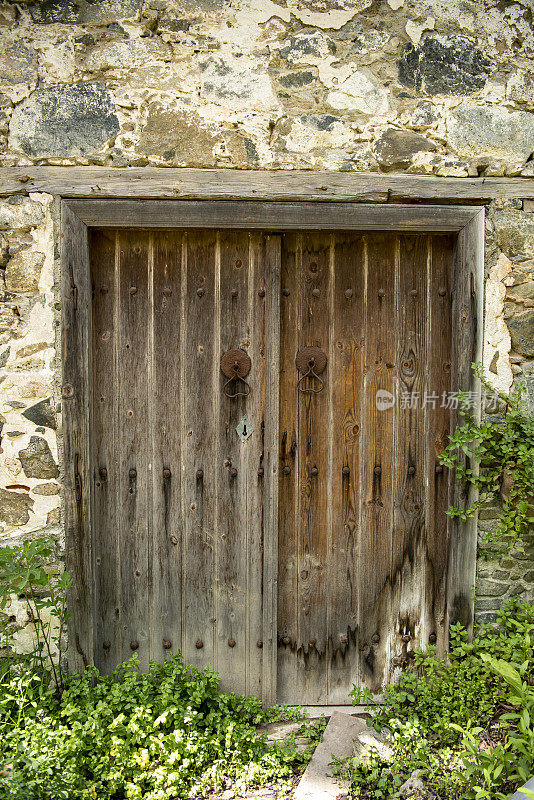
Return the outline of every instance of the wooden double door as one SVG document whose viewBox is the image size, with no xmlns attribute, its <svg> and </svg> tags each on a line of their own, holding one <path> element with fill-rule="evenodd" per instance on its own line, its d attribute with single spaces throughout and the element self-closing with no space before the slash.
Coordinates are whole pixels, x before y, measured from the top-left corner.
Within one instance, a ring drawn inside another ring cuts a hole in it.
<svg viewBox="0 0 534 800">
<path fill-rule="evenodd" d="M 446 515 L 451 477 L 438 463 L 453 416 L 451 296 L 455 238 L 451 235 L 375 233 L 270 233 L 223 230 L 152 231 L 109 228 L 91 231 L 92 331 L 92 437 L 94 608 L 94 661 L 106 672 L 135 651 L 143 668 L 180 650 L 188 663 L 216 668 L 224 688 L 290 704 L 347 703 L 353 683 L 376 690 L 409 664 L 415 646 L 445 642 L 450 535 Z"/>
</svg>

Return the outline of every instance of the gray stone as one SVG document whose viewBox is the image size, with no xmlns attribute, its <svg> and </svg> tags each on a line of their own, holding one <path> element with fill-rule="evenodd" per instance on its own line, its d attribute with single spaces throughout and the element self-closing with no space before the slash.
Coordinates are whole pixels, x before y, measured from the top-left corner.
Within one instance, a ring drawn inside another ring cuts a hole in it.
<svg viewBox="0 0 534 800">
<path fill-rule="evenodd" d="M 534 357 L 534 310 L 528 310 L 522 313 L 514 315 L 507 323 L 510 330 L 512 341 L 512 346 L 514 350 L 528 357 Z"/>
<path fill-rule="evenodd" d="M 26 249 L 22 249 L 15 254 L 9 261 L 5 270 L 5 285 L 7 290 L 14 293 L 21 292 L 37 292 L 39 287 L 39 280 L 44 259 L 44 254 L 33 250 Z"/>
<path fill-rule="evenodd" d="M 48 483 L 39 484 L 32 488 L 32 493 L 43 496 L 54 496 L 59 494 L 60 487 L 57 483 L 47 482 Z"/>
<path fill-rule="evenodd" d="M 382 133 L 373 146 L 373 151 L 380 165 L 385 169 L 393 169 L 409 166 L 412 158 L 417 152 L 430 151 L 435 149 L 435 144 L 428 140 L 424 137 L 411 131 L 388 128 Z"/>
<path fill-rule="evenodd" d="M 499 597 L 505 594 L 509 587 L 507 583 L 501 582 L 495 582 L 489 579 L 479 578 L 477 581 L 477 594 L 481 596 L 490 597 Z"/>
<path fill-rule="evenodd" d="M 332 756 L 340 757 L 350 757 L 353 753 L 353 743 L 357 736 L 367 729 L 367 725 L 363 720 L 334 710 L 324 732 L 322 741 L 317 747 L 294 793 L 294 800 L 339 800 L 346 795 L 347 790 L 340 785 L 332 776 Z"/>
<path fill-rule="evenodd" d="M 18 526 L 26 524 L 29 520 L 29 512 L 33 506 L 34 502 L 27 494 L 8 490 L 2 488 L 0 491 L 0 522 L 7 526 Z"/>
<path fill-rule="evenodd" d="M 45 0 L 29 8 L 33 21 L 39 24 L 50 24 L 54 23 L 69 24 L 77 23 L 96 24 L 109 24 L 124 19 L 130 19 L 136 17 L 141 7 L 142 0 L 100 0 L 96 2 L 88 0 Z"/>
<path fill-rule="evenodd" d="M 534 150 L 534 114 L 523 111 L 510 112 L 501 106 L 477 106 L 463 103 L 455 109 L 447 121 L 447 130 L 450 146 L 461 156 L 473 158 L 481 156 L 489 156 L 494 158 L 521 162 L 526 161 Z"/>
<path fill-rule="evenodd" d="M 55 410 L 50 398 L 46 398 L 25 410 L 22 415 L 27 419 L 36 425 L 50 428 L 56 431 L 57 427 L 57 422 Z"/>
<path fill-rule="evenodd" d="M 531 413 L 534 413 L 534 363 L 524 364 L 523 371 L 522 381 L 525 387 L 525 393 L 524 398 Z"/>
<path fill-rule="evenodd" d="M 526 300 L 534 300 L 534 280 L 508 288 L 507 294 L 509 298 L 517 302 L 523 302 Z"/>
<path fill-rule="evenodd" d="M 470 94 L 483 88 L 492 68 L 491 62 L 468 39 L 455 35 L 447 36 L 429 35 L 418 45 L 408 44 L 404 46 L 398 64 L 399 81 L 404 85 L 429 94 L 444 94 L 461 95 Z"/>
<path fill-rule="evenodd" d="M 502 603 L 502 599 L 498 597 L 497 598 L 487 597 L 477 597 L 475 601 L 475 612 L 484 611 L 495 611 L 500 609 Z"/>
<path fill-rule="evenodd" d="M 278 80 L 281 85 L 287 88 L 299 88 L 311 83 L 316 79 L 312 72 L 308 71 L 300 71 L 298 72 L 294 72 L 279 76 Z"/>
<path fill-rule="evenodd" d="M 54 460 L 47 441 L 43 438 L 38 436 L 31 436 L 29 446 L 19 452 L 19 456 L 25 475 L 31 478 L 56 478 L 59 474 L 59 470 Z"/>
<path fill-rule="evenodd" d="M 312 60 L 323 58 L 336 50 L 334 42 L 319 31 L 312 32 L 304 32 L 289 36 L 280 49 L 279 53 L 281 57 L 292 63 L 305 63 L 311 59 Z"/>
<path fill-rule="evenodd" d="M 111 96 L 103 84 L 95 82 L 71 85 L 63 84 L 35 89 L 29 98 L 15 108 L 10 127 L 10 146 L 36 158 L 80 156 L 98 152 L 108 141 L 116 136 L 119 131 L 119 124 L 112 101 Z"/>
<path fill-rule="evenodd" d="M 9 357 L 11 350 L 8 346 L 5 350 L 0 353 L 0 368 L 5 366 L 9 358 Z"/>
<path fill-rule="evenodd" d="M 398 790 L 397 796 L 403 800 L 438 800 L 437 795 L 433 792 L 431 788 L 426 785 L 422 779 L 420 771 L 415 771 L 408 779 Z"/>
<path fill-rule="evenodd" d="M 33 227 L 40 225 L 44 220 L 44 209 L 42 204 L 26 197 L 18 196 L 5 201 L 0 201 L 0 230 L 15 231 L 28 231 Z"/>
<path fill-rule="evenodd" d="M 21 41 L 15 41 L 5 45 L 0 52 L 0 84 L 16 85 L 17 84 L 31 84 L 36 82 L 38 77 L 37 58 L 36 51 L 29 48 Z"/>
</svg>

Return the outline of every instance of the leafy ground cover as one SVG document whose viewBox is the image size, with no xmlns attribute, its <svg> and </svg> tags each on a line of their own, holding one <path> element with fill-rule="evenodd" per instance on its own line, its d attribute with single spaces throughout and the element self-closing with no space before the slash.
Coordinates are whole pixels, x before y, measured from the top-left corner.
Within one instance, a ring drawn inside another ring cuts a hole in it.
<svg viewBox="0 0 534 800">
<path fill-rule="evenodd" d="M 148 674 L 140 674 L 135 658 L 119 666 L 112 676 L 101 676 L 93 669 L 67 679 L 61 693 L 35 673 L 5 673 L 0 686 L 0 797 L 21 800 L 165 800 L 205 796 L 211 791 L 234 785 L 248 786 L 275 782 L 281 791 L 290 786 L 291 776 L 303 770 L 326 723 L 303 720 L 299 733 L 308 737 L 311 746 L 299 751 L 291 738 L 280 745 L 266 746 L 265 736 L 257 735 L 255 725 L 283 717 L 288 711 L 280 707 L 264 712 L 258 700 L 219 692 L 216 672 L 186 666 L 178 655 L 161 665 L 153 664 Z"/>
<path fill-rule="evenodd" d="M 385 702 L 379 707 L 372 705 L 374 713 L 371 723 L 379 731 L 386 732 L 393 756 L 387 761 L 372 749 L 365 760 L 349 759 L 335 764 L 335 771 L 349 781 L 351 797 L 360 800 L 395 798 L 401 785 L 415 772 L 440 800 L 503 800 L 534 773 L 534 605 L 522 604 L 515 600 L 499 613 L 497 625 L 485 628 L 470 643 L 464 629 L 455 625 L 451 631 L 451 647 L 447 658 L 439 658 L 433 648 L 417 653 L 414 670 L 403 674 L 399 684 L 385 687 Z M 352 694 L 355 703 L 373 703 L 368 692 L 355 688 Z"/>
</svg>

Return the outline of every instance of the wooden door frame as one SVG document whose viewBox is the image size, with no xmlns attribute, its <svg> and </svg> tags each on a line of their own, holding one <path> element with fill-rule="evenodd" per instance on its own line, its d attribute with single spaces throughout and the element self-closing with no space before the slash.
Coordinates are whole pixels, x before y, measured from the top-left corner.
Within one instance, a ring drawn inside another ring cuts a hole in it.
<svg viewBox="0 0 534 800">
<path fill-rule="evenodd" d="M 341 230 L 428 233 L 451 232 L 458 235 L 454 266 L 453 327 L 453 387 L 474 392 L 476 409 L 480 409 L 480 389 L 471 372 L 471 363 L 482 358 L 484 255 L 484 207 L 463 205 L 370 204 L 342 201 L 306 199 L 272 200 L 268 193 L 254 195 L 255 199 L 220 200 L 220 178 L 213 182 L 213 199 L 188 200 L 104 199 L 61 199 L 62 385 L 64 477 L 64 504 L 67 568 L 73 577 L 72 608 L 69 635 L 69 664 L 79 670 L 93 661 L 93 602 L 91 440 L 91 291 L 89 231 L 92 227 L 179 228 L 226 228 L 259 229 L 274 233 L 290 230 Z M 264 560 L 263 703 L 276 703 L 277 622 L 276 607 L 277 600 L 278 390 L 279 337 L 271 336 L 271 351 L 266 354 L 266 409 L 270 409 L 273 425 L 266 427 L 266 451 L 264 510 L 265 526 Z M 473 518 L 466 525 L 450 519 L 451 548 L 448 574 L 446 626 L 459 620 L 470 629 L 473 624 L 473 586 L 475 581 L 477 520 Z M 273 325 L 279 320 L 279 257 L 272 247 L 271 268 L 267 279 L 266 312 Z M 455 482 L 451 487 L 454 503 L 469 502 L 466 487 Z M 285 175 L 279 172 L 276 178 L 283 186 Z M 312 172 L 315 185 L 321 178 Z"/>
</svg>

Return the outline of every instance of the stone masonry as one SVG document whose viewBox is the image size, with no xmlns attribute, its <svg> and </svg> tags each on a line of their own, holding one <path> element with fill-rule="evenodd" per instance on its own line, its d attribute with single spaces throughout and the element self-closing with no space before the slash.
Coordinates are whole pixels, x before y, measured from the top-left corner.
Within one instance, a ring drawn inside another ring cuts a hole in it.
<svg viewBox="0 0 534 800">
<path fill-rule="evenodd" d="M 534 36 L 531 0 L 263 0 L 43 0 L 39 2 L 0 2 L 0 166 L 69 165 L 188 167 L 351 170 L 459 177 L 494 176 L 534 177 Z M 0 201 L 0 263 L 3 279 L 0 313 L 0 541 L 9 544 L 48 532 L 63 547 L 60 506 L 61 466 L 61 413 L 56 335 L 59 306 L 57 263 L 59 243 L 57 199 L 43 194 L 18 195 Z M 506 392 L 518 378 L 526 381 L 530 406 L 534 409 L 534 208 L 519 201 L 494 202 L 486 211 L 486 307 L 484 327 L 484 360 L 487 377 Z M 491 561 L 480 561 L 476 600 L 479 621 L 491 621 L 504 598 L 515 594 L 534 601 L 534 537 L 522 553 L 493 553 Z M 482 511 L 480 529 L 495 525 L 495 508 Z"/>
</svg>

